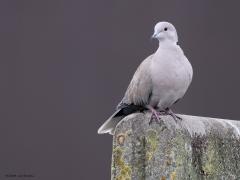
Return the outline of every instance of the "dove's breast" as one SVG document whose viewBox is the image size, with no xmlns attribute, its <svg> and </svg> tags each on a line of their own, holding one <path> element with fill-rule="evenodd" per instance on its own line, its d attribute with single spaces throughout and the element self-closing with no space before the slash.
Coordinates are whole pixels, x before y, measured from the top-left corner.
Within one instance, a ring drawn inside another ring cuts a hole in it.
<svg viewBox="0 0 240 180">
<path fill-rule="evenodd" d="M 152 84 L 152 94 L 149 102 L 153 107 L 157 107 L 160 109 L 164 109 L 171 106 L 175 102 L 179 99 L 183 97 L 187 90 L 191 82 L 192 78 L 192 67 L 180 48 L 174 49 L 168 49 L 158 50 L 155 55 L 152 61 L 150 66 L 151 70 Z"/>
</svg>

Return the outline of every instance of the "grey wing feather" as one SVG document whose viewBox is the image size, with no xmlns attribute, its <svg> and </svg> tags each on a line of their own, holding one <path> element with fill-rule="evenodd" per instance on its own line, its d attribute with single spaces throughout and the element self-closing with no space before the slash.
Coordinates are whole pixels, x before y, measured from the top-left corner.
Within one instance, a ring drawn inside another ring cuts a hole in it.
<svg viewBox="0 0 240 180">
<path fill-rule="evenodd" d="M 119 109 L 110 116 L 98 130 L 98 134 L 101 134 L 108 133 L 112 135 L 113 135 L 115 128 L 118 123 L 124 116 L 121 115 L 119 116 L 116 115 L 122 110 L 120 109 Z"/>
<path fill-rule="evenodd" d="M 131 104 L 143 106 L 149 103 L 149 99 L 151 95 L 152 91 L 152 81 L 151 77 L 150 68 L 151 62 L 153 55 L 151 55 L 145 59 L 140 65 L 136 71 L 130 83 L 122 100 L 117 107 L 117 109 L 121 108 L 124 104 Z"/>
<path fill-rule="evenodd" d="M 99 128 L 98 133 L 101 134 L 107 133 L 112 134 L 114 133 L 116 125 L 126 116 L 140 109 L 142 109 L 138 106 L 143 106 L 147 104 L 148 104 L 149 98 L 151 96 L 152 88 L 152 82 L 151 78 L 150 67 L 152 56 L 153 55 L 151 55 L 142 62 L 135 73 L 128 87 L 123 99 L 122 100 L 117 107 L 117 109 L 115 113 Z"/>
</svg>

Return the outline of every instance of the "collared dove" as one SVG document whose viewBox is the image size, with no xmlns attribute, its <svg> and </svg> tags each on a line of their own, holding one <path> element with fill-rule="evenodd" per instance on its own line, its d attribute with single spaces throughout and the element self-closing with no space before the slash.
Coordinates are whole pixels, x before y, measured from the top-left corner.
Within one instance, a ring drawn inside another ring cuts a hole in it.
<svg viewBox="0 0 240 180">
<path fill-rule="evenodd" d="M 159 115 L 165 114 L 169 114 L 176 120 L 181 119 L 172 112 L 170 108 L 171 106 L 184 96 L 192 80 L 193 72 L 192 67 L 179 45 L 177 45 L 178 39 L 177 33 L 175 27 L 171 23 L 165 22 L 158 22 L 154 28 L 154 33 L 152 37 L 158 39 L 159 43 L 159 46 L 155 53 L 146 58 L 140 65 L 134 75 L 130 83 L 122 100 L 117 107 L 116 110 L 110 118 L 99 128 L 98 133 L 101 134 L 106 133 L 113 134 L 116 126 L 121 119 L 128 115 L 137 111 L 150 110 L 152 113 L 150 124 L 154 117 L 158 123 L 160 119 Z"/>
</svg>

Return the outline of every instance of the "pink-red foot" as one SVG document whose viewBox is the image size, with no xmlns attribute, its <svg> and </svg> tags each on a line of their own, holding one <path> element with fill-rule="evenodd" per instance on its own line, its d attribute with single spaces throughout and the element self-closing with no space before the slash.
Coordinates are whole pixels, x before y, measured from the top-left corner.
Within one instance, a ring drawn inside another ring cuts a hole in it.
<svg viewBox="0 0 240 180">
<path fill-rule="evenodd" d="M 173 117 L 173 119 L 177 122 L 179 119 L 181 122 L 182 118 L 178 116 L 169 108 L 167 108 L 166 111 L 167 114 Z"/>
<path fill-rule="evenodd" d="M 162 112 L 159 112 L 154 109 L 154 108 L 149 105 L 147 107 L 151 112 L 151 114 L 152 112 L 151 117 L 149 121 L 149 125 L 152 124 L 153 120 L 154 121 L 160 124 L 161 120 L 162 119 L 158 116 L 162 115 Z"/>
</svg>

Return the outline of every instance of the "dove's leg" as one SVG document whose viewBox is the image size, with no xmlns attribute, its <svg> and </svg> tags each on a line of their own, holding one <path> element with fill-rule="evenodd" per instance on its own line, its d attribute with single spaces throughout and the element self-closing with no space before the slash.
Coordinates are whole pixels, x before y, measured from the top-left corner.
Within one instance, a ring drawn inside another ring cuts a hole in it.
<svg viewBox="0 0 240 180">
<path fill-rule="evenodd" d="M 171 116 L 172 116 L 175 121 L 180 120 L 182 120 L 182 118 L 176 115 L 170 108 L 167 108 L 165 109 L 167 114 Z"/>
<path fill-rule="evenodd" d="M 158 124 L 159 122 L 160 124 L 161 118 L 158 116 L 161 115 L 161 112 L 156 111 L 152 106 L 148 105 L 145 107 L 150 110 L 152 114 L 151 117 L 150 122 L 149 120 L 149 124 L 151 124 L 155 118 L 155 120 Z"/>
<path fill-rule="evenodd" d="M 157 113 L 160 117 L 160 115 L 164 116 L 165 115 L 169 115 L 169 113 L 165 110 L 157 110 Z"/>
</svg>

